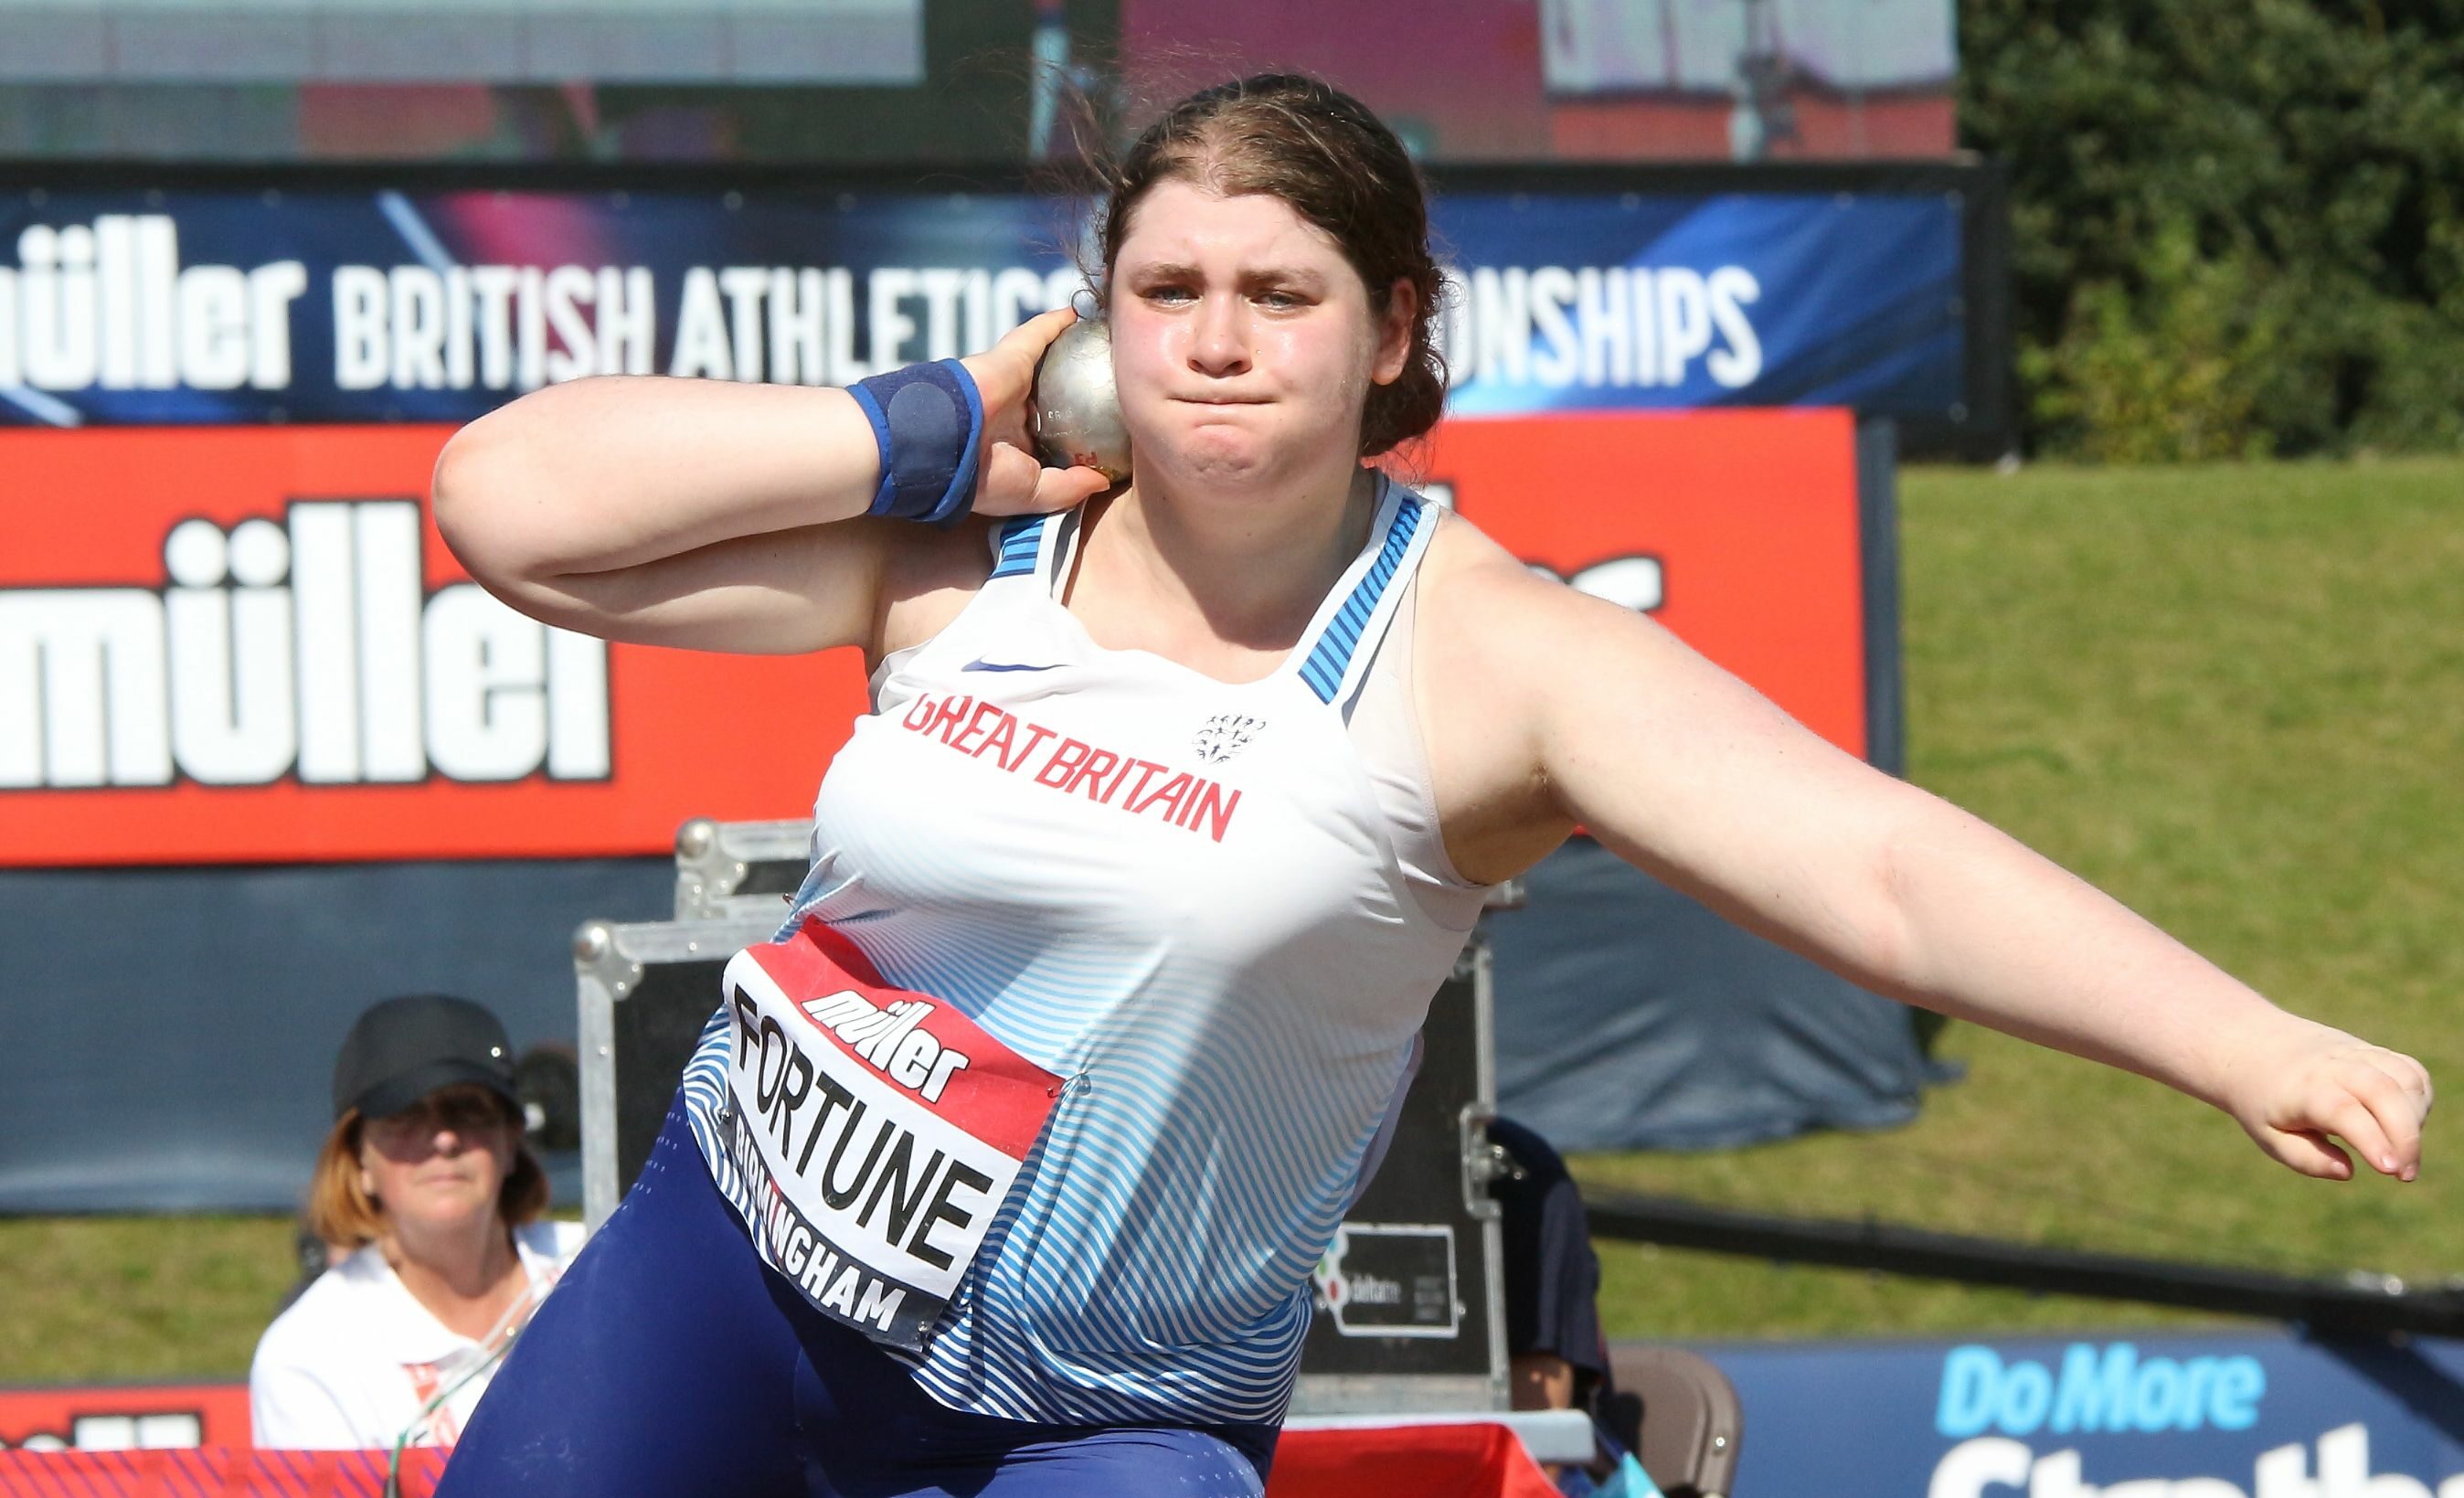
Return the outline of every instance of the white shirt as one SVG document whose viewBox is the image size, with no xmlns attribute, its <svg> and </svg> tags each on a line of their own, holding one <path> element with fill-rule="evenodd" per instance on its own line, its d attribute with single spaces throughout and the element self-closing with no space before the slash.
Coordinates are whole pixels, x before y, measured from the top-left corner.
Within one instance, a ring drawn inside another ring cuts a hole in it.
<svg viewBox="0 0 2464 1498">
<path fill-rule="evenodd" d="M 451 1446 L 460 1435 L 495 1368 L 482 1344 L 449 1330 L 408 1291 L 376 1245 L 368 1245 L 324 1272 L 267 1329 L 255 1351 L 250 1380 L 254 1444 L 280 1449 L 389 1449 L 409 1430 L 409 1444 Z M 517 1315 L 534 1308 L 583 1244 L 585 1231 L 579 1223 L 540 1222 L 516 1230 L 514 1243 L 532 1289 L 517 1306 Z"/>
<path fill-rule="evenodd" d="M 1102 648 L 1059 600 L 1081 516 L 1032 517 L 1000 527 L 992 575 L 959 616 L 928 642 L 891 654 L 873 679 L 875 708 L 834 758 L 816 807 L 813 862 L 788 924 L 814 915 L 853 943 L 891 985 L 933 995 L 1067 1086 L 913 1374 L 939 1403 L 1005 1419 L 1061 1423 L 1233 1423 L 1281 1419 L 1310 1317 L 1309 1284 L 1408 1085 L 1421 1022 L 1477 919 L 1485 893 L 1446 862 L 1411 697 L 1404 604 L 1438 515 L 1388 484 L 1364 546 L 1283 664 L 1262 679 L 1227 684 L 1157 655 Z M 736 1022 L 722 1007 L 684 1074 L 683 1097 L 713 1178 L 767 1250 L 766 1201 L 731 1158 L 718 1111 L 727 1094 Z M 816 1165 L 871 1169 L 852 1115 Z M 869 1119 L 873 1158 L 887 1136 Z"/>
</svg>

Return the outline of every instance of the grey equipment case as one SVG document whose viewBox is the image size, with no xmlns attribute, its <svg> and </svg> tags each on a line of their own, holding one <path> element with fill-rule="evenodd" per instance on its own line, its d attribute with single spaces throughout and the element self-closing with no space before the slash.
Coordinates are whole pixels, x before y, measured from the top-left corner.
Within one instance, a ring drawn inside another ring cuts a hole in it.
<svg viewBox="0 0 2464 1498">
<path fill-rule="evenodd" d="M 1346 1217 L 1314 1278 L 1313 1311 L 1293 1407 L 1296 1417 L 1506 1410 L 1507 1399 L 1501 1225 L 1486 1185 L 1502 1168 L 1484 1129 L 1494 1111 L 1490 958 L 1485 939 L 1477 934 L 1432 1002 L 1423 1028 L 1424 1053 L 1381 1167 Z M 719 1000 L 720 975 L 733 953 L 773 936 L 804 871 L 810 826 L 804 820 L 727 824 L 697 818 L 678 831 L 676 920 L 636 924 L 585 923 L 574 938 L 580 1009 L 584 1215 L 593 1227 L 605 1220 L 648 1156 L 686 1059 Z M 1520 890 L 1509 885 L 1491 897 L 1492 908 L 1519 902 Z"/>
<path fill-rule="evenodd" d="M 770 939 L 778 921 L 736 919 L 623 924 L 586 922 L 575 934 L 584 1222 L 593 1230 L 606 1219 L 648 1157 L 694 1044 L 719 1002 L 721 976 L 729 959 L 743 947 Z"/>
<path fill-rule="evenodd" d="M 699 817 L 683 823 L 676 835 L 674 917 L 677 921 L 768 917 L 775 923 L 783 914 L 807 868 L 811 831 L 809 819 L 724 823 Z"/>
</svg>

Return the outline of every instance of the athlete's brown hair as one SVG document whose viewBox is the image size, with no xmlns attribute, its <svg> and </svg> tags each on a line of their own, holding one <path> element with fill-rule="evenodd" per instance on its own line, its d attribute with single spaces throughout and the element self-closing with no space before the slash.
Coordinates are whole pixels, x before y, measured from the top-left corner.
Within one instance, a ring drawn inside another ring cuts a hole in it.
<svg viewBox="0 0 2464 1498">
<path fill-rule="evenodd" d="M 1429 431 L 1441 413 L 1448 377 L 1434 333 L 1444 280 L 1430 252 L 1426 194 L 1418 170 L 1396 135 L 1358 100 L 1321 80 L 1291 74 L 1265 74 L 1209 88 L 1181 100 L 1140 135 L 1109 173 L 1101 249 L 1107 303 L 1111 271 L 1134 208 L 1147 192 L 1163 181 L 1185 180 L 1226 194 L 1273 195 L 1334 239 L 1367 288 L 1373 315 L 1383 319 L 1397 280 L 1408 281 L 1418 294 L 1410 354 L 1400 378 L 1367 394 L 1361 436 L 1362 456 L 1375 456 Z"/>
</svg>

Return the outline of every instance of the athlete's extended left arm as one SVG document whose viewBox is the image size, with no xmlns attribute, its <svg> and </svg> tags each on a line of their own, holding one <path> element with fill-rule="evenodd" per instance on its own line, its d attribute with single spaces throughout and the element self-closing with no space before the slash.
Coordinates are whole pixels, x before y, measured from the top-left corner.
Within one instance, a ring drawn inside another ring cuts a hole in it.
<svg viewBox="0 0 2464 1498">
<path fill-rule="evenodd" d="M 2155 1078 L 2226 1111 L 2276 1159 L 2311 1177 L 2348 1179 L 2352 1161 L 2327 1136 L 2339 1135 L 2379 1172 L 2411 1179 L 2432 1085 L 2418 1061 L 2282 1010 L 2117 902 L 1980 820 L 1839 751 L 1645 618 L 1533 579 L 1490 618 L 1512 617 L 1523 711 L 1534 762 L 1556 807 L 1619 853 L 1738 920 L 1879 992 Z"/>
</svg>

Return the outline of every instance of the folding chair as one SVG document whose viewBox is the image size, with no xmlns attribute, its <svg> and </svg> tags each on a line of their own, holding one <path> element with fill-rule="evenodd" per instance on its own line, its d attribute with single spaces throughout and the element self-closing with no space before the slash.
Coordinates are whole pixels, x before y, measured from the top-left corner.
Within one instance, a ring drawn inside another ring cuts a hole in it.
<svg viewBox="0 0 2464 1498">
<path fill-rule="evenodd" d="M 1731 1488 L 1742 1438 L 1742 1408 L 1732 1384 L 1715 1365 L 1696 1354 L 1674 1347 L 1639 1344 L 1616 1344 L 1611 1347 L 1611 1376 L 1619 1399 L 1639 1399 L 1640 1406 L 1639 1439 L 1635 1451 L 1645 1470 L 1669 1498 L 1725 1498 Z"/>
</svg>

